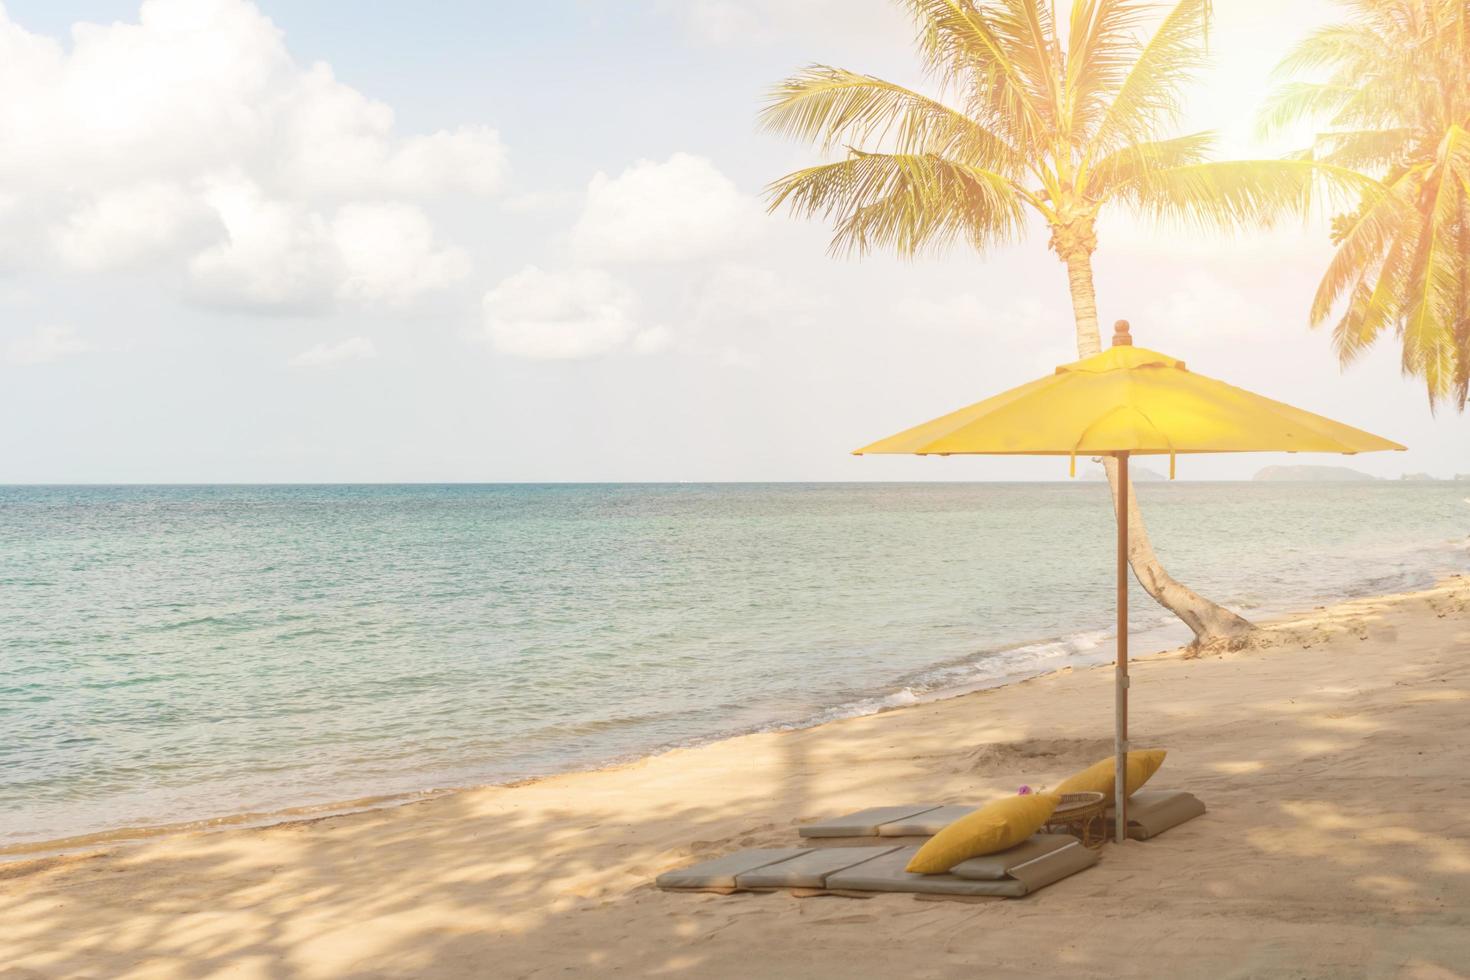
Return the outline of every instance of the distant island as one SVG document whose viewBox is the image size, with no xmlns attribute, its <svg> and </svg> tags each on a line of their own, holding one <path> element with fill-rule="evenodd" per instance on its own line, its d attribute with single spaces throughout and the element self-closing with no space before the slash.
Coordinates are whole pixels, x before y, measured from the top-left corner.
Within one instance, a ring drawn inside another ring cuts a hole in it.
<svg viewBox="0 0 1470 980">
<path fill-rule="evenodd" d="M 1374 481 L 1377 477 L 1343 466 L 1302 464 L 1298 465 L 1274 465 L 1263 468 L 1254 475 L 1253 480 L 1263 482 L 1351 482 Z"/>
</svg>

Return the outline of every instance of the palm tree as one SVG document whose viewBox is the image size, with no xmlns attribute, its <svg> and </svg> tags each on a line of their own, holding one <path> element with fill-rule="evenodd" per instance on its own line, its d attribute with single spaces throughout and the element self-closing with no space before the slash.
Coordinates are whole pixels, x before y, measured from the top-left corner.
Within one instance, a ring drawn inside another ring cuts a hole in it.
<svg viewBox="0 0 1470 980">
<path fill-rule="evenodd" d="M 787 174 L 769 186 L 770 206 L 834 222 L 833 251 L 863 254 L 885 246 L 911 257 L 964 241 L 980 252 L 1022 237 L 1029 216 L 1039 216 L 1050 230 L 1049 246 L 1066 266 L 1079 357 L 1099 352 L 1100 343 L 1091 257 L 1097 247 L 1096 222 L 1101 208 L 1118 204 L 1146 218 L 1225 230 L 1269 224 L 1277 215 L 1306 207 L 1313 178 L 1325 169 L 1303 160 L 1209 162 L 1213 134 L 1169 135 L 1181 110 L 1181 91 L 1204 61 L 1210 0 L 1181 0 L 1159 18 L 1155 5 L 1137 0 L 1073 0 L 1064 38 L 1051 0 L 900 0 L 918 24 L 917 46 L 937 94 L 927 94 L 868 75 L 819 64 L 806 68 L 773 89 L 761 117 L 767 129 L 829 149 L 848 148 L 840 159 Z M 1198 643 L 1240 643 L 1253 627 L 1246 620 L 1186 588 L 1163 570 L 1130 492 L 1130 560 L 1135 576 L 1151 596 L 1191 627 Z M 1118 491 L 1116 461 L 1104 462 L 1116 502 Z"/>
<path fill-rule="evenodd" d="M 1320 29 L 1301 43 L 1276 69 L 1281 76 L 1313 76 L 1279 86 L 1262 114 L 1263 128 L 1269 132 L 1304 120 L 1325 125 L 1301 156 L 1359 170 L 1380 179 L 1381 187 L 1351 212 L 1334 218 L 1332 239 L 1337 248 L 1316 293 L 1309 319 L 1319 327 L 1341 308 L 1333 335 L 1334 347 L 1346 366 L 1391 326 L 1399 336 L 1403 373 L 1423 379 L 1432 410 L 1447 395 L 1462 412 L 1470 392 L 1470 132 L 1470 3 L 1465 0 L 1340 0 L 1348 15 L 1345 22 Z"/>
<path fill-rule="evenodd" d="M 1204 63 L 1211 0 L 1181 0 L 1159 18 L 1155 5 L 1139 0 L 1074 0 L 1063 38 L 1052 0 L 900 0 L 917 23 L 917 45 L 937 94 L 924 94 L 870 75 L 815 64 L 775 87 L 761 115 L 765 127 L 826 149 L 848 148 L 842 159 L 790 173 L 769 186 L 770 207 L 832 220 L 834 252 L 863 254 L 885 247 L 911 257 L 964 241 L 981 252 L 1023 236 L 1029 216 L 1040 216 L 1051 233 L 1050 248 L 1066 266 L 1080 358 L 1101 350 L 1092 268 L 1099 212 L 1114 203 L 1148 219 L 1226 231 L 1268 225 L 1275 217 L 1307 208 L 1316 178 L 1345 176 L 1310 160 L 1209 161 L 1213 133 L 1170 135 L 1180 113 L 1181 90 Z M 1134 494 L 1129 494 L 1129 561 L 1144 590 L 1194 630 L 1196 644 L 1240 644 L 1252 624 L 1172 579 L 1155 555 Z M 1117 463 L 1103 460 L 1117 501 Z"/>
</svg>

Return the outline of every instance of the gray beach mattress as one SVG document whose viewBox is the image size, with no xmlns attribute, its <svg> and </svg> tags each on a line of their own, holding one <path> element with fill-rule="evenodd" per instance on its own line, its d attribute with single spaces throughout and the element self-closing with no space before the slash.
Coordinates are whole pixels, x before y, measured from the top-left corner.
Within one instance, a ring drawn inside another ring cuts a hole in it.
<svg viewBox="0 0 1470 980">
<path fill-rule="evenodd" d="M 914 846 L 903 847 L 827 877 L 826 889 L 847 892 L 888 892 L 967 897 L 1021 897 L 1094 865 L 1100 860 L 1099 852 L 1085 847 L 1071 835 L 1047 835 L 1044 843 L 1035 837 L 1010 851 L 962 862 L 945 874 L 931 875 L 910 873 L 904 869 L 918 848 Z M 1024 850 L 1023 854 L 1013 857 L 1012 852 Z"/>
<path fill-rule="evenodd" d="M 816 839 L 852 837 L 931 837 L 956 820 L 974 811 L 977 806 L 928 803 L 867 808 L 850 814 L 804 825 L 797 829 L 802 837 Z M 1204 804 L 1196 797 L 1185 791 L 1159 790 L 1140 790 L 1129 798 L 1129 837 L 1144 840 L 1206 812 Z M 1110 807 L 1106 816 L 1113 818 Z"/>
<path fill-rule="evenodd" d="M 1171 828 L 1206 813 L 1205 804 L 1192 794 L 1185 791 L 1157 790 L 1140 790 L 1128 798 L 1127 814 L 1128 822 L 1128 835 L 1130 839 L 1147 840 Z M 1114 808 L 1108 807 L 1105 818 L 1111 823 L 1115 818 Z"/>
<path fill-rule="evenodd" d="M 1068 835 L 1037 835 L 1004 852 L 968 860 L 942 875 L 911 874 L 904 869 L 917 850 L 916 846 L 882 845 L 854 847 L 771 848 L 742 851 L 660 875 L 655 883 L 665 890 L 732 891 L 792 888 L 849 892 L 895 892 L 938 895 L 1019 897 L 1096 863 L 1099 855 Z"/>
<path fill-rule="evenodd" d="M 932 836 L 945 826 L 975 810 L 977 806 L 930 803 L 895 806 L 872 807 L 849 814 L 800 826 L 798 832 L 800 836 L 809 838 Z"/>
<path fill-rule="evenodd" d="M 806 838 L 829 838 L 878 836 L 878 827 L 916 817 L 943 808 L 943 803 L 921 803 L 901 806 L 883 806 L 866 808 L 844 816 L 816 822 L 799 827 L 798 834 Z"/>
<path fill-rule="evenodd" d="M 834 847 L 799 849 L 800 853 L 788 859 L 740 874 L 736 878 L 738 887 L 745 889 L 823 888 L 828 877 L 899 849 L 899 845 L 867 847 Z"/>
<path fill-rule="evenodd" d="M 666 889 L 735 890 L 737 876 L 795 858 L 806 850 L 799 848 L 760 848 L 742 851 L 663 873 L 655 880 L 658 887 Z"/>
</svg>

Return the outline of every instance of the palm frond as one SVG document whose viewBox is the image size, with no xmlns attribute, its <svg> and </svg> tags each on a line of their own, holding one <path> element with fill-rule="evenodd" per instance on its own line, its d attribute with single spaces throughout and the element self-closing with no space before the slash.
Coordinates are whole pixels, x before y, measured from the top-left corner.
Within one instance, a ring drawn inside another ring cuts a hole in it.
<svg viewBox="0 0 1470 980">
<path fill-rule="evenodd" d="M 824 218 L 834 225 L 833 253 L 866 254 L 878 248 L 893 248 L 903 256 L 913 256 L 964 240 L 980 250 L 1016 239 L 1024 229 L 1023 196 L 1003 174 L 928 154 L 853 153 L 845 160 L 799 170 L 772 183 L 766 192 L 771 210 L 787 206 L 795 215 Z"/>
<path fill-rule="evenodd" d="M 759 118 L 768 131 L 814 143 L 825 150 L 841 145 L 888 146 L 898 153 L 929 153 L 1011 173 L 1023 166 L 1023 159 L 1016 149 L 960 111 L 939 100 L 876 77 L 823 65 L 812 65 L 773 88 Z"/>
<path fill-rule="evenodd" d="M 1204 63 L 1203 35 L 1208 15 L 1208 0 L 1180 0 L 1163 20 L 1137 57 L 1104 113 L 1090 142 L 1092 157 L 1102 156 L 1129 142 L 1141 142 L 1156 138 L 1163 128 L 1177 119 L 1182 108 L 1181 98 L 1182 90 Z"/>
<path fill-rule="evenodd" d="M 1316 82 L 1297 81 L 1278 85 L 1268 96 L 1257 116 L 1257 133 L 1263 138 L 1269 138 L 1297 123 L 1332 116 L 1352 100 L 1359 91 L 1356 86 Z"/>
<path fill-rule="evenodd" d="M 1382 55 L 1384 39 L 1380 27 L 1369 23 L 1349 22 L 1320 28 L 1298 43 L 1278 64 L 1272 72 L 1272 77 L 1279 80 L 1329 67 L 1337 67 L 1341 71 L 1370 68 Z"/>
<path fill-rule="evenodd" d="M 1101 201 L 1110 196 L 1116 189 L 1140 179 L 1145 179 L 1152 172 L 1194 165 L 1206 161 L 1214 148 L 1216 137 L 1214 132 L 1206 131 L 1163 140 L 1131 144 L 1104 157 L 1093 165 L 1090 171 L 1078 176 L 1087 198 Z"/>
<path fill-rule="evenodd" d="M 1074 131 L 1080 135 L 1090 135 L 1095 132 L 1113 98 L 1122 86 L 1142 49 L 1140 35 L 1145 22 L 1154 9 L 1154 3 L 1141 0 L 1074 0 L 1070 20 L 1066 66 L 1066 102 Z"/>
<path fill-rule="evenodd" d="M 1372 289 L 1368 286 L 1367 273 L 1363 273 L 1353 284 L 1348 296 L 1348 302 L 1332 332 L 1332 344 L 1341 365 L 1345 367 L 1363 350 L 1372 344 L 1378 335 L 1379 328 L 1368 324 L 1368 309 L 1372 296 Z"/>
<path fill-rule="evenodd" d="M 1463 411 L 1470 398 L 1470 178 L 1462 186 L 1463 199 L 1458 232 L 1457 252 L 1460 258 L 1460 278 L 1454 303 L 1455 316 L 1449 328 L 1456 353 L 1456 359 L 1452 395 L 1458 410 Z M 1470 35 L 1465 41 L 1470 48 Z"/>
<path fill-rule="evenodd" d="M 1063 104 L 1061 54 L 1049 3 L 1041 0 L 994 0 L 985 10 L 995 36 L 1008 55 L 1039 113 L 1046 122 L 1048 130 L 1055 134 L 1065 134 L 1069 124 Z"/>
<path fill-rule="evenodd" d="M 1404 324 L 1402 363 L 1404 373 L 1424 378 L 1431 407 L 1453 387 L 1455 372 L 1453 326 L 1462 312 L 1455 305 L 1459 298 L 1464 264 L 1469 260 L 1459 249 L 1459 224 L 1465 215 L 1465 191 L 1470 179 L 1470 134 L 1456 125 L 1446 135 L 1440 151 L 1440 160 L 1431 184 L 1426 187 L 1428 201 L 1424 211 L 1412 281 L 1414 287 Z"/>
<path fill-rule="evenodd" d="M 1412 270 L 1419 240 L 1419 224 L 1411 220 L 1406 229 L 1395 238 L 1381 266 L 1376 270 L 1365 270 L 1365 276 L 1371 276 L 1375 281 L 1361 310 L 1357 315 L 1357 330 L 1355 334 L 1336 337 L 1339 360 L 1345 366 L 1373 343 L 1381 332 L 1392 325 L 1401 333 L 1405 313 L 1406 297 L 1412 290 Z"/>
<path fill-rule="evenodd" d="M 1336 165 L 1366 172 L 1383 172 L 1402 160 L 1404 149 L 1413 139 L 1413 131 L 1407 127 L 1391 127 L 1389 128 L 1353 130 L 1335 130 L 1319 134 L 1314 142 L 1314 148 L 1318 158 Z"/>
<path fill-rule="evenodd" d="M 1324 322 L 1339 301 L 1345 305 L 1332 337 L 1341 361 L 1350 362 L 1392 326 L 1398 335 L 1402 370 L 1423 380 L 1431 408 L 1449 396 L 1463 409 L 1470 382 L 1470 170 L 1470 141 L 1465 128 L 1470 112 L 1470 3 L 1465 0 L 1345 0 L 1349 19 L 1309 35 L 1278 67 L 1276 78 L 1309 73 L 1317 77 L 1280 86 L 1262 116 L 1262 126 L 1308 120 L 1321 127 L 1312 140 L 1311 154 L 1324 162 L 1382 176 L 1386 195 L 1334 220 L 1335 253 L 1317 289 L 1311 311 L 1313 324 Z"/>
<path fill-rule="evenodd" d="M 1318 325 L 1325 321 L 1338 301 L 1370 271 L 1380 267 L 1395 240 L 1401 236 L 1405 221 L 1413 220 L 1413 201 L 1417 193 L 1417 172 L 1406 172 L 1375 199 L 1363 201 L 1355 212 L 1337 219 L 1334 224 L 1334 237 L 1339 245 L 1319 285 L 1310 314 L 1312 325 Z"/>
<path fill-rule="evenodd" d="M 1318 199 L 1375 198 L 1382 192 L 1378 182 L 1355 172 L 1309 160 L 1247 160 L 1206 162 L 1144 171 L 1116 186 L 1113 194 L 1140 214 L 1165 223 L 1203 230 L 1239 230 L 1270 227 L 1286 215 L 1309 215 Z"/>
<path fill-rule="evenodd" d="M 901 0 L 918 25 L 917 41 L 924 64 L 945 90 L 963 95 L 965 111 L 988 129 L 1004 135 L 1014 146 L 1030 146 L 1049 124 L 1046 107 L 1039 102 L 1039 94 L 1028 87 L 1025 73 L 1017 63 L 1016 52 L 1008 50 L 996 31 L 990 7 L 982 8 L 971 0 Z"/>
</svg>

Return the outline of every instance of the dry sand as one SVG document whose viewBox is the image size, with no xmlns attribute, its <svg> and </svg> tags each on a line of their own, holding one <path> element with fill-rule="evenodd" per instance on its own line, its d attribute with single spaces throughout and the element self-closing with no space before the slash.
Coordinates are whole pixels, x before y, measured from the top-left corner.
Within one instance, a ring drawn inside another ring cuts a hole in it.
<svg viewBox="0 0 1470 980">
<path fill-rule="evenodd" d="M 928 799 L 975 800 L 1054 780 L 1110 752 L 1111 674 L 1108 668 L 1060 672 L 1009 687 L 790 733 L 752 735 L 612 769 L 463 792 L 399 808 L 247 830 L 175 835 L 111 852 L 0 865 L 0 977 L 200 978 L 668 976 L 672 977 L 1467 977 L 1470 967 L 1470 579 L 1453 579 L 1430 592 L 1355 601 L 1274 625 L 1264 648 L 1191 660 L 1176 653 L 1137 662 L 1133 693 L 1134 745 L 1170 750 L 1154 785 L 1193 790 L 1211 812 L 1152 841 L 1107 847 L 1101 864 L 1024 900 L 963 904 L 887 896 L 869 899 L 660 894 L 649 883 L 660 870 L 746 846 L 794 844 L 799 822 L 868 805 Z"/>
</svg>

